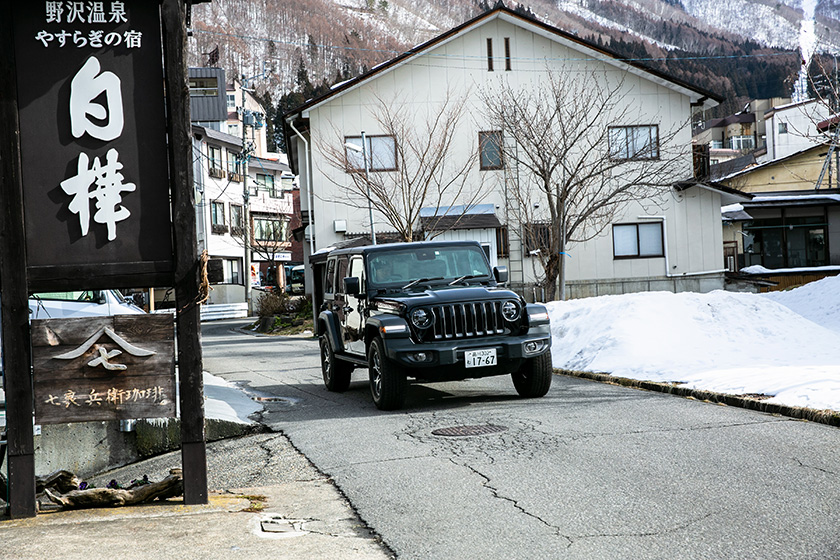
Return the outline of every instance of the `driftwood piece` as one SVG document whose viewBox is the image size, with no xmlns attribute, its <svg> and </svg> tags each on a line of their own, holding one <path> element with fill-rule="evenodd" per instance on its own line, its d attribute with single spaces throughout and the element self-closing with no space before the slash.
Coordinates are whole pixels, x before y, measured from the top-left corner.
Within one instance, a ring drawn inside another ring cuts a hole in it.
<svg viewBox="0 0 840 560">
<path fill-rule="evenodd" d="M 66 509 L 76 509 L 96 507 L 111 507 L 131 505 L 148 502 L 155 500 L 165 500 L 177 496 L 183 495 L 183 478 L 181 469 L 170 469 L 170 475 L 161 481 L 139 486 L 129 489 L 107 488 L 97 488 L 81 490 L 74 490 L 61 494 L 57 494 L 45 488 L 45 492 L 50 500 Z"/>
<path fill-rule="evenodd" d="M 73 473 L 65 470 L 59 470 L 42 477 L 36 477 L 36 494 L 40 494 L 47 489 L 57 490 L 60 493 L 66 493 L 74 490 L 78 490 L 81 482 Z"/>
</svg>

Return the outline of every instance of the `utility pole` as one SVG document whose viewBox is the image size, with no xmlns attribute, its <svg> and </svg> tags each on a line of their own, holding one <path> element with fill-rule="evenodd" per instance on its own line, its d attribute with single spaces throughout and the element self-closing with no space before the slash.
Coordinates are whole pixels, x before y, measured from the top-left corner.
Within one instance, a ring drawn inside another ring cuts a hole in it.
<svg viewBox="0 0 840 560">
<path fill-rule="evenodd" d="M 248 113 L 245 106 L 245 100 L 246 84 L 255 79 L 262 78 L 267 74 L 265 61 L 262 73 L 248 78 L 241 76 L 241 106 L 242 112 L 241 116 L 242 136 L 241 169 L 243 177 L 243 217 L 244 271 L 245 300 L 249 317 L 252 312 L 251 281 L 251 237 L 250 208 L 249 204 L 250 196 L 248 181 L 248 162 L 250 158 L 251 148 L 247 147 L 246 138 L 246 117 Z M 255 122 L 252 120 L 252 132 L 255 128 Z"/>
</svg>

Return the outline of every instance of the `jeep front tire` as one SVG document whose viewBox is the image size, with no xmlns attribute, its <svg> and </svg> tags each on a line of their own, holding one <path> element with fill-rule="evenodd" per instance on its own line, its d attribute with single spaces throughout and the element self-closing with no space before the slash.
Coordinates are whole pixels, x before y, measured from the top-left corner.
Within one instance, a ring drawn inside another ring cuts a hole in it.
<svg viewBox="0 0 840 560">
<path fill-rule="evenodd" d="M 405 372 L 400 370 L 395 363 L 388 358 L 385 352 L 384 344 L 380 338 L 374 338 L 370 345 L 368 358 L 371 395 L 377 408 L 381 410 L 397 410 L 404 405 L 408 385 Z"/>
<path fill-rule="evenodd" d="M 519 369 L 511 374 L 513 383 L 516 390 L 521 397 L 530 398 L 536 398 L 544 396 L 550 388 L 553 375 L 553 370 L 550 351 L 535 357 L 526 359 Z"/>
<path fill-rule="evenodd" d="M 328 336 L 325 334 L 319 338 L 320 346 L 322 371 L 325 387 L 332 392 L 344 392 L 349 388 L 353 368 L 352 364 L 342 360 L 337 359 Z"/>
</svg>

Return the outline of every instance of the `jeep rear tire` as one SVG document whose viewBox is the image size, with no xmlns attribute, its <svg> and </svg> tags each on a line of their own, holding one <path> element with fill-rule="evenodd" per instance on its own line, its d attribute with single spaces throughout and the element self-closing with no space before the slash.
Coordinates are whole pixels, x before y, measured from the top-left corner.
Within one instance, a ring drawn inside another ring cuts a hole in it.
<svg viewBox="0 0 840 560">
<path fill-rule="evenodd" d="M 511 374 L 514 386 L 519 395 L 526 398 L 536 398 L 544 396 L 550 388 L 553 375 L 553 370 L 550 351 L 535 357 L 526 359 L 525 363 L 515 372 Z"/>
<path fill-rule="evenodd" d="M 320 344 L 321 360 L 322 371 L 325 387 L 332 392 L 345 392 L 349 387 L 353 368 L 352 364 L 342 360 L 337 359 L 327 334 L 321 336 L 319 340 Z"/>
<path fill-rule="evenodd" d="M 396 364 L 388 358 L 385 352 L 384 344 L 380 338 L 376 338 L 371 341 L 368 358 L 371 395 L 377 408 L 381 410 L 396 410 L 404 406 L 407 390 L 407 379 L 404 371 L 400 370 Z"/>
</svg>

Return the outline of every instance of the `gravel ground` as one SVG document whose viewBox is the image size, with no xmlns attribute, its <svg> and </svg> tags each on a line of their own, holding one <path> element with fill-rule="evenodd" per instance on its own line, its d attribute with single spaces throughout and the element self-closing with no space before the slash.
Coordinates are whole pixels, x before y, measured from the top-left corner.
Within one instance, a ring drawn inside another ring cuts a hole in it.
<svg viewBox="0 0 840 560">
<path fill-rule="evenodd" d="M 218 441 L 207 444 L 208 487 L 210 491 L 224 492 L 230 489 L 274 485 L 286 482 L 302 482 L 323 480 L 327 478 L 290 444 L 285 435 L 277 433 L 265 433 Z M 97 487 L 104 487 L 110 480 L 115 480 L 122 486 L 128 486 L 132 480 L 148 475 L 151 481 L 159 481 L 167 476 L 170 468 L 181 468 L 180 452 L 176 451 L 103 473 L 87 481 Z"/>
</svg>

